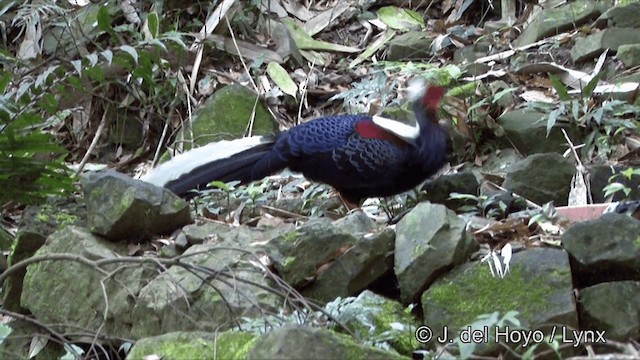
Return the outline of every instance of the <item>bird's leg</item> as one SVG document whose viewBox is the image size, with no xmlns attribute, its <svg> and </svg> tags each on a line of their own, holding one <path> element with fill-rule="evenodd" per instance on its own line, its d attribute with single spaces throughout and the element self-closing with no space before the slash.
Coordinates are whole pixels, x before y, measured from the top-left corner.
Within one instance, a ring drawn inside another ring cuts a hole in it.
<svg viewBox="0 0 640 360">
<path fill-rule="evenodd" d="M 361 210 L 360 206 L 357 204 L 350 201 L 346 199 L 339 193 L 338 192 L 338 196 L 340 200 L 346 209 L 348 214 L 354 211 L 355 210 Z"/>
</svg>

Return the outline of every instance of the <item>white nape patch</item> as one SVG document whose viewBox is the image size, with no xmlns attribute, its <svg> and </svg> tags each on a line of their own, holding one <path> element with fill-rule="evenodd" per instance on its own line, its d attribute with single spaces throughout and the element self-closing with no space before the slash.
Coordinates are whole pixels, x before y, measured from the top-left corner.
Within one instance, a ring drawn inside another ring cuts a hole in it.
<svg viewBox="0 0 640 360">
<path fill-rule="evenodd" d="M 372 116 L 372 122 L 378 126 L 394 134 L 403 140 L 411 144 L 415 145 L 417 137 L 419 137 L 420 131 L 419 125 L 416 121 L 416 125 L 413 127 L 398 121 L 378 116 Z"/>
<path fill-rule="evenodd" d="M 407 94 L 410 101 L 414 101 L 420 99 L 425 94 L 426 90 L 426 83 L 424 79 L 420 77 L 414 77 L 408 81 Z"/>
<path fill-rule="evenodd" d="M 141 177 L 140 180 L 162 187 L 169 182 L 176 179 L 198 167 L 218 160 L 227 158 L 261 144 L 272 142 L 274 138 L 262 136 L 253 136 L 227 141 L 225 140 L 212 143 L 193 149 L 178 155 L 154 168 L 151 172 Z"/>
</svg>

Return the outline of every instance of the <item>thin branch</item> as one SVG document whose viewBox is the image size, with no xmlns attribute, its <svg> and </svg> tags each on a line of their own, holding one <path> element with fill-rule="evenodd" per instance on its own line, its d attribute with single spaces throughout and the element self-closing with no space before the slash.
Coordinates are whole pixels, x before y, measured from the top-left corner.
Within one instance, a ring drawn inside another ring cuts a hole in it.
<svg viewBox="0 0 640 360">
<path fill-rule="evenodd" d="M 76 176 L 80 175 L 90 156 L 93 151 L 97 145 L 106 125 L 107 120 L 107 116 L 110 112 L 108 106 L 104 112 L 100 123 L 97 129 L 93 139 L 87 151 L 79 165 L 76 172 Z"/>
</svg>

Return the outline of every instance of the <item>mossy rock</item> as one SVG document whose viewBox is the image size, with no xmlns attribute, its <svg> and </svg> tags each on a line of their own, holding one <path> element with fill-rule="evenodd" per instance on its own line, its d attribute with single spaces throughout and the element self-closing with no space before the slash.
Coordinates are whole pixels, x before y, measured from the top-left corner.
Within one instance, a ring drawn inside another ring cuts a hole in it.
<svg viewBox="0 0 640 360">
<path fill-rule="evenodd" d="M 253 343 L 254 339 L 254 335 L 246 333 L 230 331 L 219 333 L 195 332 L 174 332 L 139 340 L 134 346 L 127 358 L 131 360 L 138 359 L 146 359 L 150 354 L 165 359 L 245 359 L 248 351 Z"/>
<path fill-rule="evenodd" d="M 455 333 L 477 320 L 479 316 L 498 312 L 501 316 L 511 311 L 518 311 L 516 316 L 523 328 L 542 331 L 548 333 L 550 329 L 549 324 L 556 324 L 572 328 L 578 328 L 578 322 L 568 255 L 564 250 L 541 248 L 529 250 L 514 254 L 510 264 L 510 270 L 504 278 L 494 277 L 486 264 L 471 263 L 460 266 L 436 281 L 423 295 L 422 300 L 424 315 L 424 322 L 433 330 L 434 340 L 442 337 L 446 330 L 447 339 L 451 340 L 455 338 Z M 475 355 L 494 356 L 501 351 L 501 347 L 497 347 L 495 341 L 478 344 Z M 518 352 L 527 350 L 518 343 L 509 343 L 504 345 L 515 345 Z M 488 324 L 489 328 L 493 328 L 494 324 Z"/>
<path fill-rule="evenodd" d="M 264 135 L 271 134 L 277 131 L 277 127 L 273 118 L 263 103 L 253 91 L 239 84 L 233 84 L 216 91 L 196 113 L 192 123 L 192 128 L 187 131 L 190 137 L 193 133 L 193 141 L 197 144 L 201 145 L 220 140 L 229 140 L 241 137 L 245 135 L 253 117 L 254 120 L 251 135 Z M 254 104 L 255 106 L 255 119 L 254 115 Z"/>
</svg>

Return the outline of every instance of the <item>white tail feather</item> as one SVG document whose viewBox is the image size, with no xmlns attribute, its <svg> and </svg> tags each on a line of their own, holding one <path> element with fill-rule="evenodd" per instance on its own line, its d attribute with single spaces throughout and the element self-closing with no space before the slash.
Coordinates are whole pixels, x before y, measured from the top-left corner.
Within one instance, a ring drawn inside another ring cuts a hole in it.
<svg viewBox="0 0 640 360">
<path fill-rule="evenodd" d="M 212 143 L 193 149 L 178 155 L 166 162 L 161 164 L 139 179 L 154 185 L 163 187 L 169 182 L 177 179 L 181 176 L 203 165 L 222 159 L 228 158 L 241 152 L 262 144 L 272 142 L 274 138 L 262 136 L 253 136 L 227 141 L 225 140 Z"/>
</svg>

